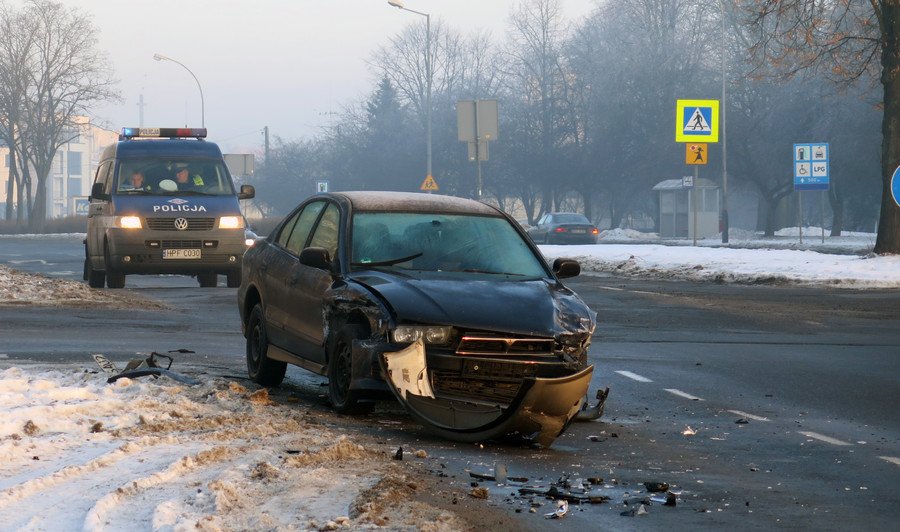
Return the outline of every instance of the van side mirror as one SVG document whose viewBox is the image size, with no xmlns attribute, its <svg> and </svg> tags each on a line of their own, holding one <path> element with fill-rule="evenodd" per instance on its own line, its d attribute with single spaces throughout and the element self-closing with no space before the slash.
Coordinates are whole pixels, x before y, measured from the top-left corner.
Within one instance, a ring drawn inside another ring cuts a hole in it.
<svg viewBox="0 0 900 532">
<path fill-rule="evenodd" d="M 309 247 L 302 250 L 300 254 L 299 260 L 301 264 L 330 272 L 332 268 L 330 255 L 326 249 L 319 247 Z"/>
<path fill-rule="evenodd" d="M 558 258 L 553 261 L 552 270 L 559 279 L 576 277 L 580 274 L 581 268 L 579 263 L 572 259 Z"/>
<path fill-rule="evenodd" d="M 255 188 L 251 185 L 243 184 L 245 185 L 241 185 L 239 194 L 238 195 L 238 199 L 242 200 L 246 199 L 250 199 L 255 197 Z"/>
<path fill-rule="evenodd" d="M 94 183 L 91 190 L 91 199 L 95 199 L 100 200 L 107 201 L 110 199 L 110 195 L 104 192 L 104 183 Z"/>
</svg>

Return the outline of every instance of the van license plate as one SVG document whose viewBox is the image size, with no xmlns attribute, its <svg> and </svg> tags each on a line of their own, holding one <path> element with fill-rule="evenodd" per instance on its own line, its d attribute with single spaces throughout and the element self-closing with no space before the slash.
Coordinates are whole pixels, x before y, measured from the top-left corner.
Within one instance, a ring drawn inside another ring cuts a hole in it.
<svg viewBox="0 0 900 532">
<path fill-rule="evenodd" d="M 201 259 L 201 249 L 163 249 L 163 259 Z"/>
</svg>

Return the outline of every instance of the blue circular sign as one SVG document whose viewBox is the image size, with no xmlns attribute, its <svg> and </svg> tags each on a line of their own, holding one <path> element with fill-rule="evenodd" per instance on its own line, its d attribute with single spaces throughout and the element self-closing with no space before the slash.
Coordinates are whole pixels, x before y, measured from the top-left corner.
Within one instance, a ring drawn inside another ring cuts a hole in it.
<svg viewBox="0 0 900 532">
<path fill-rule="evenodd" d="M 900 178 L 898 178 L 898 174 L 900 174 L 900 166 L 894 172 L 892 176 L 891 183 L 891 190 L 893 199 L 899 208 L 900 206 Z"/>
</svg>

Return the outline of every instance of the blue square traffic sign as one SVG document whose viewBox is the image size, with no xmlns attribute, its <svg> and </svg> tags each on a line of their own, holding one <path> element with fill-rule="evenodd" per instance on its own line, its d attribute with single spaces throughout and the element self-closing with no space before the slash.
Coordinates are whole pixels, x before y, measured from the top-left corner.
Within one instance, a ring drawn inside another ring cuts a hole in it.
<svg viewBox="0 0 900 532">
<path fill-rule="evenodd" d="M 810 143 L 808 144 L 793 144 L 794 190 L 804 191 L 809 190 L 828 190 L 830 185 L 829 174 L 829 143 Z"/>
</svg>

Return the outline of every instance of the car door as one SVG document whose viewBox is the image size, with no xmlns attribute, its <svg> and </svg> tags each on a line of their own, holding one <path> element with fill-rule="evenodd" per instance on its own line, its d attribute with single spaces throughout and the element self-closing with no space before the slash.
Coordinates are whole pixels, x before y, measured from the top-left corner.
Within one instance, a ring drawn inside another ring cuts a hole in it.
<svg viewBox="0 0 900 532">
<path fill-rule="evenodd" d="M 94 261 L 94 268 L 103 269 L 102 259 L 104 238 L 107 228 L 112 225 L 113 215 L 113 205 L 111 199 L 99 199 L 92 196 L 88 207 L 87 224 L 87 244 L 89 252 Z M 106 161 L 99 166 L 96 172 L 94 184 L 100 184 L 104 192 L 110 194 L 111 188 L 113 161 Z"/>
<path fill-rule="evenodd" d="M 284 225 L 273 243 L 258 263 L 261 273 L 261 281 L 264 287 L 264 308 L 270 342 L 289 351 L 299 354 L 288 330 L 291 308 L 288 291 L 288 278 L 299 263 L 299 254 L 309 237 L 311 230 L 325 205 L 325 201 L 319 200 L 307 204 L 296 211 Z"/>
<path fill-rule="evenodd" d="M 325 340 L 324 303 L 324 296 L 333 283 L 333 278 L 331 272 L 302 264 L 298 261 L 293 267 L 287 278 L 285 294 L 289 305 L 287 328 L 292 348 L 303 354 L 304 358 L 325 364 L 324 344 Z M 325 248 L 334 263 L 336 262 L 341 222 L 340 210 L 336 204 L 329 203 L 318 220 L 307 246 Z"/>
<path fill-rule="evenodd" d="M 544 214 L 538 221 L 534 229 L 533 236 L 533 240 L 537 243 L 544 243 L 547 233 L 549 220 L 551 219 L 551 214 Z"/>
</svg>

